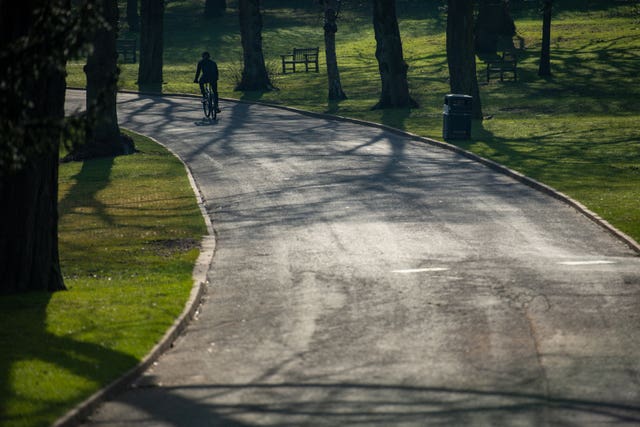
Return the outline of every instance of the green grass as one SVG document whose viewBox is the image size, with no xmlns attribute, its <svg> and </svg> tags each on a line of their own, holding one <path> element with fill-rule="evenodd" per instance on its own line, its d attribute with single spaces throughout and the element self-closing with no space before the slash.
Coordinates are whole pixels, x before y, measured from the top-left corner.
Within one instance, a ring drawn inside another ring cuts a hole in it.
<svg viewBox="0 0 640 427">
<path fill-rule="evenodd" d="M 62 268 L 68 291 L 51 294 L 41 293 L 0 297 L 0 375 L 0 425 L 5 426 L 47 426 L 73 406 L 135 365 L 146 355 L 182 311 L 192 286 L 192 269 L 199 252 L 198 244 L 206 229 L 182 164 L 163 148 L 145 138 L 133 135 L 140 153 L 130 156 L 63 164 L 60 169 L 60 251 Z"/>
<path fill-rule="evenodd" d="M 640 6 L 632 1 L 619 2 L 558 0 L 555 5 L 552 33 L 552 77 L 544 79 L 537 76 L 540 42 L 541 18 L 536 7 L 529 3 L 514 2 L 513 13 L 519 34 L 525 40 L 525 49 L 520 52 L 520 81 L 484 84 L 483 63 L 478 59 L 478 73 L 484 114 L 492 119 L 474 123 L 473 140 L 456 142 L 461 146 L 526 174 L 572 196 L 634 238 L 640 241 L 640 86 L 636 83 L 640 60 Z M 198 88 L 192 82 L 194 65 L 203 49 L 211 50 L 221 69 L 220 91 L 223 97 L 257 100 L 382 123 L 428 137 L 441 139 L 443 96 L 449 91 L 445 47 L 445 17 L 437 2 L 407 0 L 398 2 L 398 12 L 405 58 L 409 66 L 409 82 L 412 95 L 421 105 L 416 109 L 371 111 L 379 96 L 380 85 L 375 56 L 375 45 L 368 2 L 347 2 L 341 16 L 337 38 L 338 60 L 343 88 L 350 99 L 337 103 L 328 103 L 326 73 L 318 73 L 279 74 L 279 54 L 289 51 L 294 46 L 323 45 L 321 13 L 317 6 L 290 0 L 264 0 L 263 44 L 266 61 L 279 90 L 265 93 L 233 91 L 241 66 L 241 52 L 235 2 L 230 0 L 227 16 L 208 22 L 201 17 L 201 3 L 194 0 L 183 0 L 168 3 L 166 14 L 163 92 L 196 93 Z M 122 64 L 121 87 L 136 89 L 137 64 Z M 81 64 L 73 64 L 70 75 L 71 84 L 82 85 Z"/>
</svg>

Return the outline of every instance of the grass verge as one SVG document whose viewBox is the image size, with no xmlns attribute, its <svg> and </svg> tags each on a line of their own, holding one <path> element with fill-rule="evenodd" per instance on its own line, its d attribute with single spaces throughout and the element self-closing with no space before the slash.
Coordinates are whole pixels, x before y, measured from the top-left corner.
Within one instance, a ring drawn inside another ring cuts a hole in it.
<svg viewBox="0 0 640 427">
<path fill-rule="evenodd" d="M 621 230 L 640 242 L 640 126 L 640 85 L 636 84 L 640 51 L 640 11 L 633 1 L 620 2 L 559 0 L 554 5 L 552 32 L 552 77 L 544 79 L 537 77 L 542 22 L 536 2 L 513 2 L 512 11 L 519 35 L 523 38 L 525 48 L 519 52 L 519 80 L 482 84 L 481 97 L 484 114 L 492 119 L 474 124 L 472 141 L 452 141 L 475 153 L 503 164 L 551 186 L 578 200 Z M 203 50 L 211 51 L 221 70 L 220 92 L 222 96 L 287 105 L 311 111 L 323 112 L 381 123 L 431 138 L 441 139 L 443 96 L 449 91 L 445 46 L 446 16 L 440 8 L 441 2 L 406 0 L 396 3 L 405 58 L 408 64 L 410 89 L 421 108 L 374 111 L 369 110 L 378 100 L 380 85 L 369 2 L 344 2 L 336 34 L 338 63 L 343 87 L 349 98 L 339 103 L 328 102 L 326 73 L 321 54 L 321 73 L 279 74 L 279 55 L 301 46 L 323 46 L 322 11 L 316 3 L 291 0 L 264 0 L 263 47 L 266 61 L 279 90 L 270 92 L 233 92 L 242 58 L 237 15 L 237 1 L 229 0 L 227 16 L 209 21 L 202 17 L 202 3 L 196 0 L 178 0 L 167 4 L 165 19 L 164 92 L 197 93 L 197 87 L 192 83 L 196 62 Z M 136 89 L 137 64 L 122 64 L 121 84 L 122 88 Z M 82 62 L 69 65 L 69 84 L 83 86 Z M 478 59 L 478 80 L 485 83 L 484 64 Z"/>
<path fill-rule="evenodd" d="M 51 294 L 41 293 L 0 297 L 0 376 L 0 425 L 8 427 L 49 425 L 69 409 L 137 364 L 158 341 L 182 311 L 192 288 L 192 272 L 201 238 L 207 231 L 182 163 L 166 150 L 146 138 L 132 134 L 140 154 L 63 164 L 60 169 L 60 251 L 62 268 L 68 291 Z"/>
</svg>

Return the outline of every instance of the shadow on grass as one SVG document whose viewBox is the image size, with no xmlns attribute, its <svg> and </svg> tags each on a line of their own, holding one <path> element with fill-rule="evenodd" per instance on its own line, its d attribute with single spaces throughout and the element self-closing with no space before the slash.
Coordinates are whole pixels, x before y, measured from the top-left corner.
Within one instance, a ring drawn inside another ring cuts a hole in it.
<svg viewBox="0 0 640 427">
<path fill-rule="evenodd" d="M 59 201 L 59 216 L 62 217 L 75 211 L 79 208 L 90 208 L 103 221 L 108 224 L 113 224 L 113 220 L 106 212 L 106 205 L 97 199 L 96 195 L 110 184 L 110 177 L 114 161 L 113 157 L 95 159 L 85 160 L 82 164 L 81 170 L 77 174 L 72 177 L 75 182 L 64 198 Z"/>
<path fill-rule="evenodd" d="M 580 130 L 574 130 L 567 128 L 549 130 L 541 134 L 519 138 L 511 137 L 503 137 L 486 128 L 484 122 L 473 121 L 472 140 L 456 140 L 455 145 L 505 165 L 535 179 L 545 182 L 564 192 L 568 189 L 584 191 L 590 190 L 595 182 L 606 183 L 616 174 L 624 173 L 624 169 L 615 163 L 631 163 L 635 154 L 624 149 L 628 144 L 628 137 L 623 135 L 600 142 L 596 145 L 589 142 L 590 134 L 604 130 L 593 127 Z"/>
<path fill-rule="evenodd" d="M 406 130 L 406 121 L 410 116 L 411 112 L 411 108 L 396 108 L 394 109 L 388 108 L 382 110 L 382 116 L 381 118 L 382 124 L 395 128 L 402 130 Z"/>
<path fill-rule="evenodd" d="M 269 93 L 266 91 L 240 91 L 241 93 L 240 100 L 252 102 L 259 101 L 263 98 L 265 93 Z"/>
<path fill-rule="evenodd" d="M 454 141 L 457 146 L 508 166 L 533 178 L 539 179 L 541 175 L 547 173 L 550 168 L 547 157 L 548 143 L 546 140 L 550 135 L 541 136 L 537 138 L 533 137 L 529 137 L 522 139 L 511 138 L 509 139 L 501 137 L 485 127 L 484 122 L 480 121 L 474 120 L 472 124 L 472 139 L 466 140 L 458 140 Z M 473 146 L 479 142 L 483 143 L 487 146 L 485 150 L 480 151 Z M 531 148 L 522 152 L 514 148 L 514 147 L 524 145 Z M 546 144 L 540 154 L 536 154 L 536 146 Z M 578 147 L 572 147 L 566 146 L 564 150 L 574 150 L 579 151 Z"/>
<path fill-rule="evenodd" d="M 340 104 L 344 101 L 342 100 L 328 100 L 327 103 L 327 108 L 325 111 L 326 114 L 330 114 L 334 115 L 338 113 L 340 110 Z"/>
<path fill-rule="evenodd" d="M 139 91 L 143 93 L 159 94 L 162 93 L 162 83 L 142 83 L 144 84 L 137 83 Z"/>
<path fill-rule="evenodd" d="M 640 110 L 640 92 L 637 85 L 631 84 L 636 77 L 637 66 L 640 56 L 634 46 L 640 41 L 640 35 L 630 35 L 606 40 L 591 40 L 579 46 L 570 46 L 569 42 L 559 41 L 557 46 L 552 47 L 552 75 L 545 77 L 538 76 L 539 51 L 523 50 L 518 51 L 518 81 L 509 80 L 501 83 L 493 79 L 489 84 L 485 84 L 483 92 L 488 101 L 487 105 L 501 110 L 505 107 L 518 109 L 533 114 L 631 114 Z M 481 83 L 487 82 L 485 70 L 481 65 L 478 69 L 478 78 Z"/>
<path fill-rule="evenodd" d="M 0 346 L 3 350 L 0 354 L 0 425 L 49 425 L 74 405 L 87 397 L 93 390 L 88 388 L 106 384 L 113 380 L 111 372 L 124 372 L 136 364 L 137 360 L 132 356 L 111 350 L 97 344 L 82 342 L 74 339 L 70 336 L 57 335 L 48 331 L 51 320 L 47 315 L 48 306 L 52 298 L 51 293 L 30 293 L 30 294 L 6 296 L 0 297 L 0 322 L 3 326 L 0 330 Z M 56 382 L 55 377 L 60 375 L 79 377 L 84 380 L 84 388 Z M 67 392 L 76 388 L 80 391 L 76 393 Z M 62 392 L 57 393 L 58 386 Z"/>
</svg>

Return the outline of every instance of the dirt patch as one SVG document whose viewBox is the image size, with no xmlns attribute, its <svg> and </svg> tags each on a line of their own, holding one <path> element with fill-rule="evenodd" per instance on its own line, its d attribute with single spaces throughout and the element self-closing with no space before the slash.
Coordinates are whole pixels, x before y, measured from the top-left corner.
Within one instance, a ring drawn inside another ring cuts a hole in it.
<svg viewBox="0 0 640 427">
<path fill-rule="evenodd" d="M 192 249 L 199 247 L 200 242 L 196 239 L 190 238 L 185 238 L 181 239 L 167 239 L 150 241 L 147 244 L 148 249 L 153 251 L 157 254 L 164 257 L 169 257 L 177 253 L 187 252 Z"/>
</svg>

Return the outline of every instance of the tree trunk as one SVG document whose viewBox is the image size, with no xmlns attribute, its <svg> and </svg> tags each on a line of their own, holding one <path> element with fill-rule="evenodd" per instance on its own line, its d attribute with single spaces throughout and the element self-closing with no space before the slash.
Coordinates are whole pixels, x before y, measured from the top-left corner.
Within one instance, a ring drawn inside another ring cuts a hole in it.
<svg viewBox="0 0 640 427">
<path fill-rule="evenodd" d="M 373 0 L 373 23 L 376 41 L 376 53 L 382 85 L 381 97 L 375 108 L 414 107 L 418 105 L 409 95 L 407 76 L 408 66 L 403 57 L 402 43 L 397 20 L 395 0 Z"/>
<path fill-rule="evenodd" d="M 65 63 L 64 45 L 53 42 L 55 35 L 35 26 L 48 19 L 52 14 L 70 10 L 67 0 L 37 0 L 14 2 L 0 0 L 0 50 L 8 55 L 0 60 L 0 81 L 5 83 L 5 78 L 18 68 L 23 70 L 23 81 L 12 82 L 16 86 L 7 87 L 0 84 L 3 99 L 15 95 L 28 106 L 21 110 L 2 111 L 3 123 L 7 121 L 23 131 L 21 134 L 3 135 L 3 138 L 19 138 L 18 142 L 21 147 L 40 147 L 27 154 L 19 171 L 0 168 L 0 292 L 53 291 L 65 289 L 59 265 L 57 228 L 58 166 L 59 144 L 64 113 L 65 77 L 63 68 Z M 26 36 L 30 41 L 43 32 L 47 32 L 44 40 L 24 49 L 17 44 L 18 38 Z M 34 15 L 37 10 L 41 10 L 40 22 Z"/>
<path fill-rule="evenodd" d="M 140 28 L 140 17 L 138 11 L 138 0 L 127 0 L 127 5 L 126 12 L 127 16 L 127 21 L 130 31 L 134 32 L 138 32 Z"/>
<path fill-rule="evenodd" d="M 227 5 L 226 4 L 226 0 L 206 0 L 205 5 L 204 14 L 205 18 L 212 18 L 219 17 L 223 16 L 226 10 Z"/>
<path fill-rule="evenodd" d="M 475 46 L 477 53 L 496 53 L 499 48 L 503 50 L 508 47 L 514 48 L 512 39 L 515 34 L 516 30 L 515 24 L 509 12 L 509 0 L 480 0 L 475 32 L 476 37 Z M 507 46 L 498 46 L 500 41 Z"/>
<path fill-rule="evenodd" d="M 551 28 L 552 12 L 552 0 L 543 0 L 543 17 L 542 40 L 542 44 L 540 61 L 538 75 L 541 76 L 551 76 L 550 53 Z"/>
<path fill-rule="evenodd" d="M 141 22 L 140 45 L 140 59 L 138 77 L 138 86 L 142 91 L 161 92 L 163 77 L 162 73 L 163 63 L 163 32 L 164 0 L 141 0 Z"/>
<path fill-rule="evenodd" d="M 469 95 L 473 97 L 473 108 L 472 115 L 474 119 L 482 119 L 481 103 L 477 79 L 474 49 L 473 14 L 474 4 L 473 0 L 448 0 L 448 10 L 446 36 L 446 44 L 451 93 Z"/>
<path fill-rule="evenodd" d="M 325 51 L 327 67 L 328 83 L 328 100 L 337 101 L 346 99 L 347 97 L 342 88 L 337 60 L 336 49 L 335 35 L 337 31 L 337 14 L 339 10 L 339 4 L 340 0 L 324 0 L 324 27 Z"/>
<path fill-rule="evenodd" d="M 117 120 L 116 102 L 118 73 L 116 43 L 116 31 L 118 20 L 118 7 L 117 0 L 103 0 L 97 4 L 102 7 L 100 11 L 102 17 L 109 27 L 98 30 L 93 41 L 94 51 L 89 55 L 87 63 L 84 69 L 87 77 L 87 111 L 90 122 L 87 131 L 85 144 L 69 156 L 70 159 L 79 160 L 98 157 L 116 156 L 126 152 L 120 138 L 120 131 Z"/>
<path fill-rule="evenodd" d="M 8 176 L 3 176 L 0 186 L 0 203 L 3 207 L 0 217 L 0 292 L 53 291 L 65 289 L 60 269 L 58 251 L 58 216 L 57 207 L 58 185 L 58 134 L 52 134 L 47 142 L 50 144 L 47 150 L 35 158 L 30 159 L 22 170 Z M 64 75 L 58 77 L 50 76 L 42 80 L 49 83 L 48 89 L 41 91 L 46 95 L 64 98 Z M 27 137 L 25 143 L 34 143 Z"/>
<path fill-rule="evenodd" d="M 260 0 L 239 0 L 239 16 L 244 65 L 241 80 L 235 90 L 248 91 L 267 91 L 273 88 L 268 75 L 265 64 L 262 47 L 262 16 L 260 10 Z"/>
</svg>

